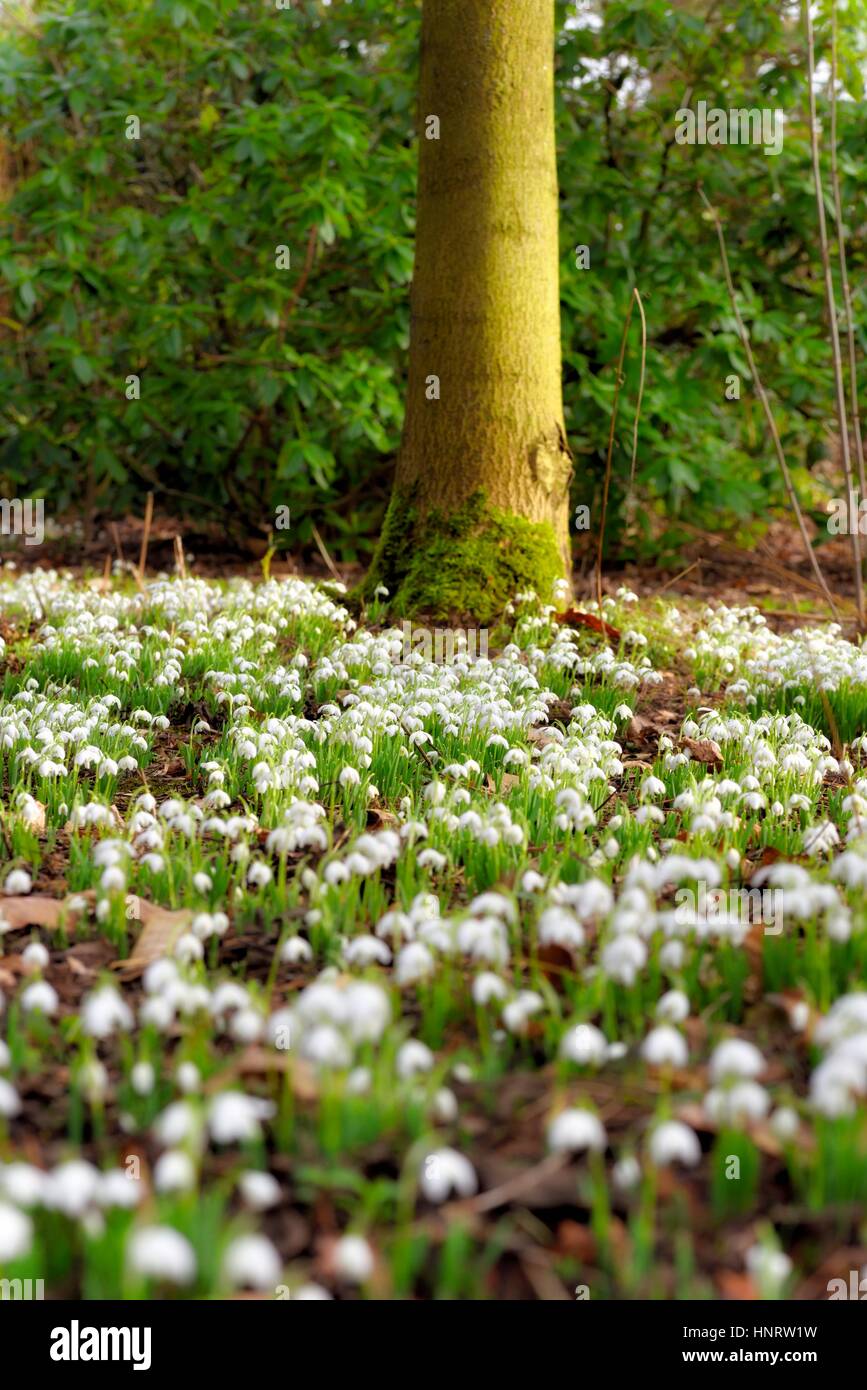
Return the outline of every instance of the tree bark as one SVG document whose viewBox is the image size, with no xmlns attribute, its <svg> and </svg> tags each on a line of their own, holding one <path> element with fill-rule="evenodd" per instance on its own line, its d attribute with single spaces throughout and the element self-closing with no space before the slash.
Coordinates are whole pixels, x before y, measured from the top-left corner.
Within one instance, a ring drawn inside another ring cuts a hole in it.
<svg viewBox="0 0 867 1390">
<path fill-rule="evenodd" d="M 568 504 L 572 462 L 566 441 L 562 405 L 558 268 L 558 196 L 554 126 L 554 0 L 424 0 L 421 49 L 417 223 L 406 414 L 394 492 L 368 585 L 385 582 L 397 611 L 464 612 L 486 620 L 519 588 L 533 587 L 548 602 L 554 577 L 571 575 Z"/>
</svg>

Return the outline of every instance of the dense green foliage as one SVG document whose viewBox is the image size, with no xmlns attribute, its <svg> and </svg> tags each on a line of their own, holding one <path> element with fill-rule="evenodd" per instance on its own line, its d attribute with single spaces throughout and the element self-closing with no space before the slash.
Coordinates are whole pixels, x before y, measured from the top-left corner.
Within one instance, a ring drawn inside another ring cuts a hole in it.
<svg viewBox="0 0 867 1390">
<path fill-rule="evenodd" d="M 151 6 L 66 0 L 36 15 L 4 11 L 0 36 L 0 118 L 8 200 L 0 232 L 0 482 L 8 494 L 45 494 L 55 515 L 74 505 L 126 510 L 153 487 L 162 506 L 221 510 L 267 533 L 279 504 L 292 508 L 292 538 L 305 540 L 316 523 L 346 559 L 370 548 L 382 518 L 401 421 L 412 263 L 415 93 L 420 4 L 403 0 L 295 0 L 290 7 L 225 0 L 158 0 Z M 632 285 L 640 286 L 648 316 L 647 384 L 638 463 L 640 488 L 670 517 L 683 509 L 692 521 L 767 515 L 767 497 L 780 497 L 772 455 L 727 304 L 713 231 L 700 211 L 697 180 L 723 212 L 742 304 L 793 465 L 817 459 L 833 403 L 805 123 L 805 51 L 796 5 L 745 0 L 719 7 L 654 0 L 614 0 L 601 6 L 558 3 L 557 62 L 564 368 L 568 430 L 579 465 L 574 501 L 597 504 L 619 340 Z M 768 157 L 759 146 L 679 146 L 674 141 L 676 110 L 701 99 L 711 106 L 779 106 L 787 117 L 783 153 Z M 856 209 L 866 179 L 867 119 L 858 76 L 865 5 L 860 1 L 841 15 L 841 69 L 850 100 L 839 105 L 839 144 L 845 207 Z M 621 478 L 628 471 L 638 358 L 635 324 L 615 461 Z M 850 275 L 863 311 L 864 223 L 849 228 Z M 741 400 L 725 400 L 725 378 L 742 377 Z M 590 268 L 576 268 L 575 246 L 590 246 Z M 827 52 L 827 23 L 819 22 L 820 57 Z M 128 139 L 131 115 L 140 120 L 140 139 Z"/>
</svg>

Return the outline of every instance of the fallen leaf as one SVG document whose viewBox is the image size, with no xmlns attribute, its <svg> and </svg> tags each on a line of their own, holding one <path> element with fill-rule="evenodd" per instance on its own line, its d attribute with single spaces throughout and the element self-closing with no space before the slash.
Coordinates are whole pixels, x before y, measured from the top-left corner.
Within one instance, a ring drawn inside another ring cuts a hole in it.
<svg viewBox="0 0 867 1390">
<path fill-rule="evenodd" d="M 138 977 L 154 960 L 169 954 L 192 919 L 193 914 L 190 909 L 172 910 L 160 907 L 134 895 L 127 895 L 127 911 L 131 920 L 140 920 L 143 924 L 143 929 L 136 941 L 132 955 L 128 959 L 114 962 L 113 967 L 124 981 Z"/>
<path fill-rule="evenodd" d="M 555 615 L 556 621 L 562 624 L 577 627 L 586 627 L 592 630 L 603 634 L 616 644 L 622 640 L 620 631 L 594 615 L 589 614 L 572 609 L 568 609 L 564 613 Z"/>
<path fill-rule="evenodd" d="M 0 898 L 0 924 L 7 930 L 18 930 L 30 926 L 42 926 L 53 929 L 61 925 L 64 919 L 76 918 L 77 911 L 69 906 L 70 898 L 56 899 L 41 895 L 22 895 Z M 73 894 L 71 898 L 83 898 L 86 894 Z"/>
<path fill-rule="evenodd" d="M 723 1298 L 732 1300 L 745 1301 L 759 1300 L 760 1293 L 750 1276 L 745 1273 L 728 1270 L 720 1270 L 716 1276 L 716 1283 Z"/>
<path fill-rule="evenodd" d="M 722 751 L 718 743 L 712 739 L 700 740 L 684 737 L 681 741 L 683 747 L 688 750 L 694 760 L 708 765 L 721 766 L 723 761 Z"/>
</svg>

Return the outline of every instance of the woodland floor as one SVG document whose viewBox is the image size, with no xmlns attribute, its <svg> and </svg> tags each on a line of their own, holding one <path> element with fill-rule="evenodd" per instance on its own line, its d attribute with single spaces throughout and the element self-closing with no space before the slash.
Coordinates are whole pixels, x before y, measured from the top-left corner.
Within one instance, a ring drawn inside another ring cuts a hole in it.
<svg viewBox="0 0 867 1390">
<path fill-rule="evenodd" d="M 829 1282 L 867 1264 L 867 771 L 867 662 L 852 638 L 843 547 L 827 551 L 832 588 L 843 597 L 843 630 L 829 628 L 795 544 L 783 529 L 749 556 L 702 536 L 677 572 L 635 569 L 608 576 L 600 633 L 587 566 L 571 621 L 558 619 L 546 596 L 518 604 L 482 659 L 443 665 L 408 656 L 382 602 L 362 615 L 344 606 L 324 563 L 301 578 L 277 555 L 266 583 L 258 560 L 199 536 L 186 575 L 132 582 L 141 524 L 132 522 L 69 553 L 68 543 L 0 576 L 0 1276 L 44 1278 L 48 1297 L 575 1298 L 827 1298 Z M 777 892 L 782 930 L 744 914 L 740 888 Z M 149 573 L 173 566 L 173 526 L 154 526 Z"/>
</svg>

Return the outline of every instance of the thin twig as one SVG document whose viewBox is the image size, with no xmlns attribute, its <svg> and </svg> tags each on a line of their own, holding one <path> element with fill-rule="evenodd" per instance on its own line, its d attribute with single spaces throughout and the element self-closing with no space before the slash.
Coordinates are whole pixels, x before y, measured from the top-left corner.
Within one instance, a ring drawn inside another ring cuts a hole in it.
<svg viewBox="0 0 867 1390">
<path fill-rule="evenodd" d="M 634 428 L 632 467 L 634 473 L 640 407 L 644 384 L 644 369 L 646 350 L 646 325 L 639 291 L 636 286 L 632 291 L 624 324 L 617 366 L 606 460 L 606 466 L 596 562 L 596 583 L 597 601 L 600 613 L 602 609 L 602 558 L 608 499 L 610 486 L 615 431 L 620 391 L 624 382 L 623 367 L 633 306 L 636 301 L 639 305 L 643 325 L 642 342 L 642 375 Z"/>
<path fill-rule="evenodd" d="M 141 583 L 144 583 L 147 554 L 153 511 L 153 492 L 148 492 L 146 501 L 144 525 L 139 557 L 138 572 Z"/>
<path fill-rule="evenodd" d="M 836 606 L 810 541 L 803 515 L 794 487 L 770 403 L 760 378 L 747 331 L 740 313 L 736 292 L 729 265 L 724 232 L 718 212 L 699 185 L 698 192 L 714 222 L 718 238 L 724 276 L 737 327 L 752 379 L 769 427 L 788 497 L 796 518 L 805 548 L 818 582 L 830 606 L 836 620 L 837 616 Z"/>
<path fill-rule="evenodd" d="M 813 30 L 810 0 L 803 0 L 807 43 L 810 136 L 814 186 L 816 198 L 820 251 L 824 275 L 825 293 L 831 343 L 835 388 L 835 402 L 845 478 L 850 502 L 854 491 L 849 444 L 849 435 L 837 314 L 828 242 L 818 140 L 818 126 L 815 87 L 815 60 Z M 859 631 L 863 632 L 865 615 L 861 562 L 860 539 L 857 522 L 853 528 L 850 517 L 850 530 Z"/>
<path fill-rule="evenodd" d="M 867 480 L 865 476 L 865 462 L 860 417 L 857 375 L 855 329 L 852 299 L 848 276 L 836 138 L 837 123 L 837 13 L 836 0 L 832 0 L 832 34 L 830 128 L 831 180 L 834 199 L 835 217 L 843 303 L 846 320 L 847 344 L 850 390 L 850 401 L 856 457 L 861 499 L 867 497 Z"/>
<path fill-rule="evenodd" d="M 312 525 L 312 532 L 315 542 L 326 565 L 338 583 L 342 583 L 341 577 L 334 564 L 315 525 Z"/>
</svg>

